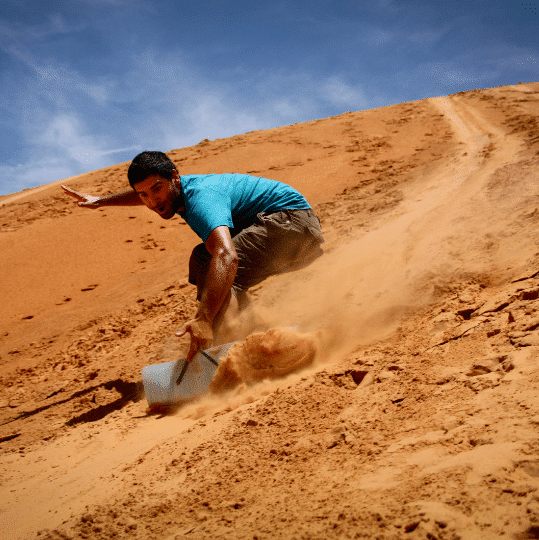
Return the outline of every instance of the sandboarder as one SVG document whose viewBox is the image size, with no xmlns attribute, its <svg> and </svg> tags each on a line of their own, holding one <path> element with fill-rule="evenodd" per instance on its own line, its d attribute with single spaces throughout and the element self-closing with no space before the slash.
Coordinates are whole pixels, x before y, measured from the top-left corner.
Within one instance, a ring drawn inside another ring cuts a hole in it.
<svg viewBox="0 0 539 540">
<path fill-rule="evenodd" d="M 64 191 L 77 199 L 81 207 L 126 206 L 145 205 L 166 220 L 179 214 L 204 242 L 194 248 L 189 261 L 189 282 L 197 287 L 198 308 L 195 317 L 183 325 L 176 335 L 180 337 L 187 333 L 192 337 L 187 358 L 188 363 L 199 349 L 205 349 L 214 344 L 233 340 L 236 322 L 240 311 L 248 303 L 246 291 L 271 275 L 297 270 L 309 264 L 323 253 L 320 245 L 324 242 L 318 218 L 304 197 L 296 190 L 282 182 L 243 174 L 202 174 L 180 175 L 174 163 L 163 152 L 145 151 L 135 157 L 128 170 L 128 178 L 131 188 L 103 196 L 85 195 L 62 185 Z"/>
</svg>

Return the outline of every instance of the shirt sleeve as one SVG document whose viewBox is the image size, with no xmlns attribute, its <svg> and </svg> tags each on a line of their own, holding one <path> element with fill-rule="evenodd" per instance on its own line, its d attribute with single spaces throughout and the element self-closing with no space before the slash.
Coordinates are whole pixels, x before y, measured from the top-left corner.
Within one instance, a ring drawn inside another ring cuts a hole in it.
<svg viewBox="0 0 539 540">
<path fill-rule="evenodd" d="M 231 202 L 229 197 L 213 190 L 207 189 L 197 197 L 193 205 L 189 216 L 187 216 L 186 220 L 195 233 L 205 242 L 213 230 L 220 226 L 226 226 L 232 229 L 233 225 L 231 206 Z"/>
</svg>

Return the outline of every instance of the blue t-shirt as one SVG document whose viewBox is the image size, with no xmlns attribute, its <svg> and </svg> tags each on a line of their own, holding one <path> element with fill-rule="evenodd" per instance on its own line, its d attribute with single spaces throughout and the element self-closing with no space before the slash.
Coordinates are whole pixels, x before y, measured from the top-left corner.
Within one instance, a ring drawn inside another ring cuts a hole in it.
<svg viewBox="0 0 539 540">
<path fill-rule="evenodd" d="M 309 209 L 310 207 L 305 198 L 295 189 L 281 182 L 264 178 L 241 174 L 209 174 L 207 175 L 181 175 L 180 179 L 185 209 L 180 215 L 201 239 L 205 242 L 210 234 L 218 226 L 228 226 L 233 236 L 243 229 L 253 224 L 259 212 L 276 212 L 283 209 Z"/>
</svg>

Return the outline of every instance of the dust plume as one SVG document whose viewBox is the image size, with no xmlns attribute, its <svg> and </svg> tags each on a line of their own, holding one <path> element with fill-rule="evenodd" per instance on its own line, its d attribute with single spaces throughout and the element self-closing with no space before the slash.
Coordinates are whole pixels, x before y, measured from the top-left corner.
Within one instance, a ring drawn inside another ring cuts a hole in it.
<svg viewBox="0 0 539 540">
<path fill-rule="evenodd" d="M 232 346 L 225 358 L 221 361 L 209 388 L 211 393 L 219 393 L 233 388 L 242 383 L 250 385 L 265 379 L 277 379 L 299 370 L 309 365 L 313 362 L 321 340 L 321 332 L 308 334 L 301 334 L 293 330 L 282 328 L 275 328 L 263 333 L 256 333 L 248 336 L 244 342 L 239 342 Z"/>
</svg>

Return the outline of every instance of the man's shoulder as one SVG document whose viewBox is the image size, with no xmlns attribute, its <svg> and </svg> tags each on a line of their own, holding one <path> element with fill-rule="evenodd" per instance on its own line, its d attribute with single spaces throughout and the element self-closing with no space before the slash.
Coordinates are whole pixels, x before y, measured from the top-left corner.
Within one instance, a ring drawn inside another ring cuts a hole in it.
<svg viewBox="0 0 539 540">
<path fill-rule="evenodd" d="M 181 183 L 184 194 L 188 197 L 210 197 L 221 196 L 230 198 L 234 196 L 234 193 L 243 192 L 248 184 L 250 184 L 249 180 L 261 180 L 252 176 L 239 173 L 212 173 L 210 174 L 194 174 L 181 176 Z"/>
<path fill-rule="evenodd" d="M 195 189 L 201 187 L 218 186 L 223 184 L 223 182 L 229 182 L 238 175 L 231 173 L 208 173 L 206 174 L 195 174 L 181 175 L 180 177 L 182 185 Z"/>
<path fill-rule="evenodd" d="M 203 193 L 216 185 L 215 178 L 216 174 L 191 174 L 187 175 L 181 175 L 180 178 L 182 189 L 185 195 L 192 196 Z"/>
<path fill-rule="evenodd" d="M 258 180 L 262 177 L 256 177 L 249 174 L 243 173 L 207 173 L 203 174 L 183 174 L 180 176 L 181 180 L 185 180 L 187 182 L 199 182 L 229 180 L 251 179 Z"/>
<path fill-rule="evenodd" d="M 196 175 L 186 175 L 181 177 L 181 183 L 187 214 L 196 214 L 198 213 L 207 214 L 210 209 L 214 210 L 216 206 L 230 208 L 230 190 L 224 186 L 222 181 L 217 178 L 221 175 L 213 174 L 198 174 Z"/>
<path fill-rule="evenodd" d="M 186 183 L 190 184 L 195 183 L 206 181 L 217 175 L 213 174 L 184 174 L 180 175 L 180 179 L 182 183 Z"/>
</svg>

